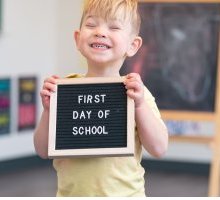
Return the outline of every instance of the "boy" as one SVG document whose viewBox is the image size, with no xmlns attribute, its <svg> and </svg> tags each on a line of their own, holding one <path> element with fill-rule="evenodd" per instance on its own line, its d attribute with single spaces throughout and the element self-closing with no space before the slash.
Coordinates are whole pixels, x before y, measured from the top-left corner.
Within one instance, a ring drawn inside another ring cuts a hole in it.
<svg viewBox="0 0 220 200">
<path fill-rule="evenodd" d="M 124 83 L 127 90 L 127 95 L 133 99 L 135 103 L 135 120 L 136 124 L 135 143 L 135 157 L 99 157 L 54 159 L 53 164 L 57 172 L 58 180 L 58 187 L 57 196 L 145 196 L 144 179 L 144 170 L 140 164 L 141 160 L 141 153 L 142 145 L 152 156 L 159 157 L 165 153 L 168 143 L 168 137 L 167 130 L 161 118 L 153 97 L 143 84 L 139 74 L 132 73 L 127 75 Z M 124 61 L 127 56 L 133 56 L 138 50 L 142 43 L 142 39 L 138 36 L 140 25 L 140 18 L 137 9 L 137 0 L 87 0 L 84 5 L 84 9 L 79 30 L 76 31 L 74 35 L 77 48 L 87 60 L 88 66 L 88 70 L 85 77 L 111 77 L 120 76 L 119 71 Z M 54 91 L 54 87 L 58 78 L 57 76 L 52 76 L 44 81 L 43 89 L 41 91 L 42 103 L 44 108 L 39 125 L 36 129 L 34 137 L 34 142 L 37 153 L 43 158 L 47 158 L 48 154 L 47 150 L 48 142 L 49 110 L 50 93 Z M 73 78 L 84 77 L 75 74 L 67 78 Z"/>
</svg>

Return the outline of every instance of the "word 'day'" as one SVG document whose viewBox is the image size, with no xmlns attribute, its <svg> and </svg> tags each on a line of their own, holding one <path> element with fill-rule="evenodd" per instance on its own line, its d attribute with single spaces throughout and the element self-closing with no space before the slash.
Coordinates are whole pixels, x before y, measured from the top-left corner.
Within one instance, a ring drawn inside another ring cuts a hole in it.
<svg viewBox="0 0 220 200">
<path fill-rule="evenodd" d="M 82 156 L 130 156 L 134 155 L 134 105 L 133 100 L 126 95 L 126 90 L 124 86 L 122 78 L 77 78 L 75 79 L 60 79 L 57 88 L 57 92 L 51 95 L 51 101 L 49 135 L 49 147 L 48 151 L 49 157 Z"/>
</svg>

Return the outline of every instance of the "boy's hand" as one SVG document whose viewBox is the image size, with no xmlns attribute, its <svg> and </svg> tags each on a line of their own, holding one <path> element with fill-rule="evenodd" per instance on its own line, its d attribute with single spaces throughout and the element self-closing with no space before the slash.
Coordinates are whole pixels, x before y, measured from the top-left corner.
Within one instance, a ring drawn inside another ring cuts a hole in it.
<svg viewBox="0 0 220 200">
<path fill-rule="evenodd" d="M 51 92 L 55 92 L 55 89 L 56 81 L 59 77 L 55 75 L 54 75 L 50 77 L 45 79 L 44 82 L 42 89 L 40 92 L 40 95 L 42 100 L 42 104 L 45 110 L 49 110 L 50 102 L 50 98 Z"/>
<path fill-rule="evenodd" d="M 131 73 L 127 75 L 125 80 L 124 83 L 127 90 L 127 95 L 134 100 L 135 104 L 136 109 L 137 108 L 142 105 L 143 102 L 144 104 L 144 87 L 143 83 L 139 74 L 135 73 Z"/>
</svg>

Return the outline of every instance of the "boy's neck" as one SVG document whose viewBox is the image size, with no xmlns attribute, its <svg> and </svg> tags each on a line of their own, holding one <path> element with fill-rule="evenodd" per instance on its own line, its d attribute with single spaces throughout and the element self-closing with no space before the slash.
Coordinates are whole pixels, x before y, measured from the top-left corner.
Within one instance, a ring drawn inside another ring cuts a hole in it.
<svg viewBox="0 0 220 200">
<path fill-rule="evenodd" d="M 120 76 L 119 69 L 120 71 L 121 66 L 119 67 L 120 66 L 116 67 L 118 66 L 112 67 L 113 66 L 108 67 L 104 66 L 97 66 L 89 65 L 88 68 L 88 70 L 85 76 L 88 77 L 116 77 Z"/>
<path fill-rule="evenodd" d="M 97 69 L 99 70 L 94 70 L 88 69 L 88 70 L 85 76 L 88 77 L 116 77 L 120 76 L 118 69 L 117 71 L 109 70 L 101 70 Z"/>
</svg>

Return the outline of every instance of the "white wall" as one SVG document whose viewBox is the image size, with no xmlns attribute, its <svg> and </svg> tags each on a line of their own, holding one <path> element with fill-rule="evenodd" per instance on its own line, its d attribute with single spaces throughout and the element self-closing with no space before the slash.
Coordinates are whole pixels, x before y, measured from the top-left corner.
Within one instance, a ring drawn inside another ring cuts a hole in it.
<svg viewBox="0 0 220 200">
<path fill-rule="evenodd" d="M 58 0 L 58 6 L 59 10 L 58 15 L 58 39 L 57 66 L 58 74 L 62 76 L 65 76 L 70 73 L 84 73 L 86 69 L 83 65 L 82 60 L 78 51 L 76 48 L 74 38 L 74 31 L 79 28 L 80 21 L 81 17 L 82 4 L 83 0 L 63 0 L 65 1 Z"/>
<path fill-rule="evenodd" d="M 55 65 L 56 45 L 57 31 L 56 8 L 55 10 L 56 4 L 54 0 L 4 0 L 3 3 L 3 21 L 2 32 L 0 38 L 0 66 L 4 74 L 6 75 L 31 74 L 29 73 L 38 74 L 46 74 L 52 71 Z"/>
<path fill-rule="evenodd" d="M 8 77 L 12 78 L 12 107 L 11 111 L 12 121 L 12 132 L 9 134 L 0 136 L 0 161 L 3 160 L 16 158 L 35 154 L 33 143 L 33 130 L 18 133 L 16 129 L 17 113 L 17 85 L 16 81 L 19 76 L 30 75 L 36 75 L 39 80 L 39 90 L 42 85 L 43 79 L 48 76 L 54 74 L 66 75 L 71 72 L 81 72 L 76 70 L 79 65 L 78 56 L 76 52 L 72 38 L 72 32 L 78 26 L 80 19 L 80 14 L 81 0 L 7 0 L 3 0 L 3 20 L 2 31 L 0 35 L 0 77 Z M 42 108 L 39 96 L 38 99 L 39 114 Z"/>
</svg>

